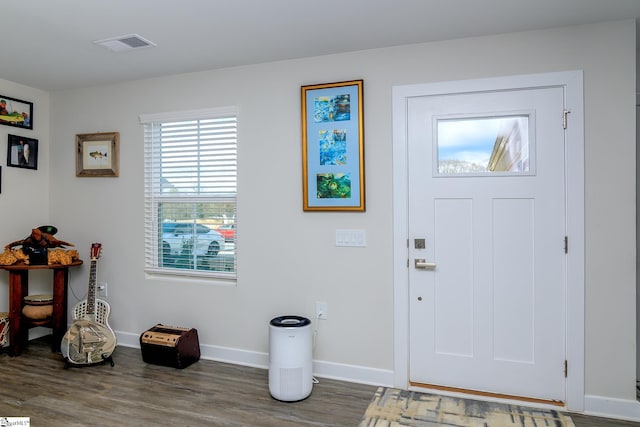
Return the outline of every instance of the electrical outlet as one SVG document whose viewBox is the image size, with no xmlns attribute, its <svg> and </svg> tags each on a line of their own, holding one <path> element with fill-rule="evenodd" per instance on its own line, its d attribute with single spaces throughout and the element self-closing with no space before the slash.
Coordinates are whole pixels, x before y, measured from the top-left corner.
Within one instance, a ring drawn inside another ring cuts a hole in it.
<svg viewBox="0 0 640 427">
<path fill-rule="evenodd" d="M 108 294 L 107 293 L 108 284 L 105 282 L 100 282 L 98 286 L 98 296 L 105 297 L 107 297 Z"/>
<path fill-rule="evenodd" d="M 326 302 L 316 302 L 316 319 L 328 320 L 328 306 Z"/>
</svg>

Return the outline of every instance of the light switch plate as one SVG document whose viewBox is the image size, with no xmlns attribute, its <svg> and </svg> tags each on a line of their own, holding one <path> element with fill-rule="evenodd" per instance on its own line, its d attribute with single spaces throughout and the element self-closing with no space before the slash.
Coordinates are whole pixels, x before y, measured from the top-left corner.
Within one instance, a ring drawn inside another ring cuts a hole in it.
<svg viewBox="0 0 640 427">
<path fill-rule="evenodd" d="M 365 230 L 357 229 L 337 229 L 336 232 L 336 246 L 349 247 L 366 247 L 366 234 Z"/>
</svg>

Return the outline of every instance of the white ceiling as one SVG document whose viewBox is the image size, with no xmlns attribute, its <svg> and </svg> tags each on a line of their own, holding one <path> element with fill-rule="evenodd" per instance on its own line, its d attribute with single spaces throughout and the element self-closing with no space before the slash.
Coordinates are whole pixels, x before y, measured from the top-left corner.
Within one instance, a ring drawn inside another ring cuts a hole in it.
<svg viewBox="0 0 640 427">
<path fill-rule="evenodd" d="M 48 91 L 59 90 L 242 65 L 423 42 L 616 20 L 640 18 L 640 0 L 278 0 L 28 0 L 24 1 L 4 1 L 0 10 L 0 78 Z M 157 47 L 117 53 L 96 45 L 92 41 L 135 33 L 155 43 Z"/>
</svg>

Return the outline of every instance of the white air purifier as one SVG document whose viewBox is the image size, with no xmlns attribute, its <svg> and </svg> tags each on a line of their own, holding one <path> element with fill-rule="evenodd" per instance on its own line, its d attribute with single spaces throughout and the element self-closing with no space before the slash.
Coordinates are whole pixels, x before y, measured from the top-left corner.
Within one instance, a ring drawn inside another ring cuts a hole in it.
<svg viewBox="0 0 640 427">
<path fill-rule="evenodd" d="M 311 394 L 313 382 L 312 365 L 312 335 L 311 322 L 308 318 L 297 316 L 280 316 L 271 320 L 269 328 L 269 390 L 272 397 L 281 401 L 291 402 L 303 400 Z"/>
</svg>

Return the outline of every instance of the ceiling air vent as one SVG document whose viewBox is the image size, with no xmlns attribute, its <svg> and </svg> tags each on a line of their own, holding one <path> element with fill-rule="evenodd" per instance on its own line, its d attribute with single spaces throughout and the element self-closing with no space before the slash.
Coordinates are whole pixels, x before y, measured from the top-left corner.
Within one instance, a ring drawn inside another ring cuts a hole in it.
<svg viewBox="0 0 640 427">
<path fill-rule="evenodd" d="M 157 46 L 153 43 L 136 34 L 126 35 L 112 38 L 95 41 L 93 42 L 96 44 L 104 47 L 115 52 L 120 52 Z"/>
</svg>

